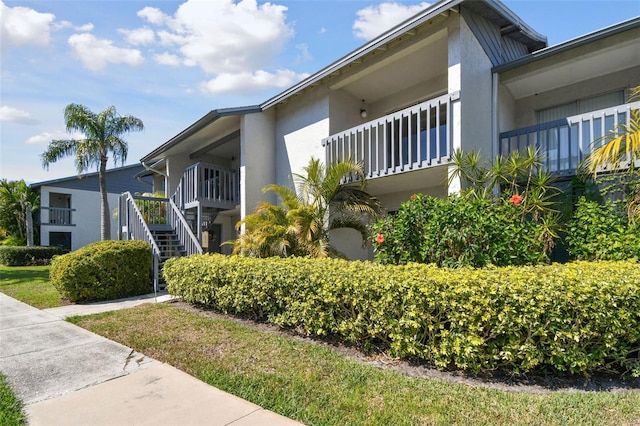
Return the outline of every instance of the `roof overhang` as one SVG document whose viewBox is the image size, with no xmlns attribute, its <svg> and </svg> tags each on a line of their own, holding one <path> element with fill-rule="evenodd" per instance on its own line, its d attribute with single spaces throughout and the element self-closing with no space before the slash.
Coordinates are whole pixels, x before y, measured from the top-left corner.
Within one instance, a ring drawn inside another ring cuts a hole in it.
<svg viewBox="0 0 640 426">
<path fill-rule="evenodd" d="M 441 15 L 448 13 L 462 4 L 496 23 L 503 29 L 504 35 L 510 37 L 527 45 L 530 51 L 542 48 L 548 44 L 546 38 L 532 29 L 513 12 L 497 0 L 443 0 L 429 7 L 393 28 L 382 34 L 365 45 L 341 58 L 328 66 L 281 93 L 259 105 L 264 109 L 271 107 L 302 91 L 307 88 L 318 84 L 325 78 L 339 72 L 344 67 L 359 60 L 377 50 L 384 49 L 386 45 L 405 34 Z"/>
<path fill-rule="evenodd" d="M 533 53 L 515 61 L 494 68 L 493 71 L 500 74 L 500 81 L 507 87 L 514 98 L 519 99 L 601 76 L 640 66 L 640 17 L 639 17 Z"/>
<path fill-rule="evenodd" d="M 167 151 L 200 132 L 222 118 L 227 117 L 239 116 L 251 113 L 257 113 L 262 111 L 261 106 L 247 106 L 243 107 L 229 108 L 213 110 L 208 113 L 175 136 L 163 144 L 153 151 L 141 158 L 140 162 L 147 163 L 155 160 L 159 160 Z"/>
</svg>

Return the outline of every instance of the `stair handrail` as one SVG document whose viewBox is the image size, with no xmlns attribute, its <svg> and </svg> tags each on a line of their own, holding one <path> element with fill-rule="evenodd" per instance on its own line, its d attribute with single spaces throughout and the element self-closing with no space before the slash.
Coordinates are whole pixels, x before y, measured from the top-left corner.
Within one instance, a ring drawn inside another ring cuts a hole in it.
<svg viewBox="0 0 640 426">
<path fill-rule="evenodd" d="M 135 202 L 131 193 L 127 191 L 121 195 L 119 209 L 121 226 L 126 223 L 126 230 L 128 239 L 132 239 L 146 241 L 151 248 L 152 252 L 153 285 L 155 294 L 158 290 L 159 278 L 160 250 L 143 216 Z M 126 220 L 123 220 L 123 212 L 126 213 Z M 132 215 L 135 221 L 132 221 Z"/>
<path fill-rule="evenodd" d="M 174 202 L 173 198 L 169 198 L 168 201 L 171 208 L 167 213 L 170 226 L 176 233 L 180 242 L 186 251 L 187 256 L 194 254 L 202 254 L 203 250 L 201 245 L 188 224 L 180 210 Z"/>
</svg>

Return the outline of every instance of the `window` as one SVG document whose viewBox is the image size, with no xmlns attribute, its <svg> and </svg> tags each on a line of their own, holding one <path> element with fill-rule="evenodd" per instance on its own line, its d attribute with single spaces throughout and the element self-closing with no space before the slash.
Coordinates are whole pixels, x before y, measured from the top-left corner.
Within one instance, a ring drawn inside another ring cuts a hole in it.
<svg viewBox="0 0 640 426">
<path fill-rule="evenodd" d="M 618 91 L 579 100 L 536 111 L 537 124 L 545 123 L 576 115 L 607 108 L 618 105 L 624 104 L 625 100 L 624 95 L 624 90 Z"/>
<path fill-rule="evenodd" d="M 59 247 L 65 250 L 71 251 L 71 232 L 49 232 L 49 246 L 54 246 Z"/>
</svg>

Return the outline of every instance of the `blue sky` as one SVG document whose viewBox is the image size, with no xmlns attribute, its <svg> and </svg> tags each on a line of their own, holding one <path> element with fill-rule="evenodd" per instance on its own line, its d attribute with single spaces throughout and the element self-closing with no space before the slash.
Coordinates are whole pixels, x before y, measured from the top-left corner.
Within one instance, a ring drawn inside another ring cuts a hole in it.
<svg viewBox="0 0 640 426">
<path fill-rule="evenodd" d="M 414 1 L 379 2 L 366 0 L 275 0 L 268 2 L 249 0 L 149 1 L 145 0 L 25 1 L 0 0 L 0 178 L 34 182 L 75 175 L 72 158 L 52 164 L 48 171 L 42 168 L 39 157 L 50 140 L 71 137 L 64 129 L 63 112 L 68 103 L 80 103 L 97 112 L 110 105 L 115 105 L 119 113 L 133 115 L 143 120 L 146 131 L 125 136 L 130 146 L 127 164 L 137 163 L 140 158 L 178 133 L 212 109 L 258 104 L 343 56 L 390 27 L 415 13 L 429 3 Z M 504 4 L 538 32 L 547 36 L 550 46 L 640 15 L 640 0 L 579 1 L 503 0 Z"/>
</svg>

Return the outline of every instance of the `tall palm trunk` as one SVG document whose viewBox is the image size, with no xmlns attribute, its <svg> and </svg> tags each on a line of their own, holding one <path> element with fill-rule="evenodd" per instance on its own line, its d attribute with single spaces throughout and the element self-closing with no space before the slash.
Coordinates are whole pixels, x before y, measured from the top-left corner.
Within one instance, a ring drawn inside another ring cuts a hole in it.
<svg viewBox="0 0 640 426">
<path fill-rule="evenodd" d="M 108 195 L 106 185 L 106 176 L 107 156 L 102 154 L 101 158 L 99 172 L 99 180 L 101 200 L 101 240 L 111 240 L 110 220 L 108 200 Z"/>
<path fill-rule="evenodd" d="M 25 204 L 25 222 L 26 228 L 27 246 L 30 247 L 34 246 L 33 218 L 32 205 L 28 200 Z"/>
</svg>

